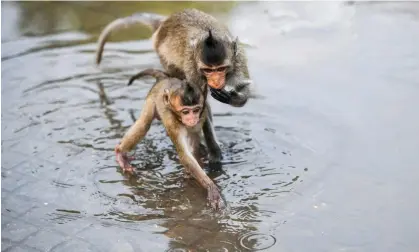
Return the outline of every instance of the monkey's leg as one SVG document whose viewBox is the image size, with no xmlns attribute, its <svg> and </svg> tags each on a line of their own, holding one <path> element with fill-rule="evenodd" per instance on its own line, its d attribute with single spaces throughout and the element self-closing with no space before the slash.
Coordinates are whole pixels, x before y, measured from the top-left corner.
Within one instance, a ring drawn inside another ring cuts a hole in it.
<svg viewBox="0 0 419 252">
<path fill-rule="evenodd" d="M 129 164 L 129 159 L 126 153 L 130 151 L 141 139 L 145 136 L 149 129 L 152 121 L 155 115 L 155 107 L 154 102 L 148 97 L 141 112 L 140 117 L 136 121 L 125 134 L 121 141 L 115 148 L 116 158 L 118 163 L 123 171 L 133 172 L 133 167 Z"/>
<path fill-rule="evenodd" d="M 207 190 L 207 198 L 211 207 L 215 209 L 220 209 L 224 208 L 224 203 L 218 188 L 214 183 L 207 175 L 201 167 L 196 159 L 193 154 L 194 152 L 190 143 L 192 141 L 199 141 L 199 139 L 190 139 L 190 135 L 188 133 L 185 129 L 178 131 L 172 126 L 168 131 L 170 137 L 175 145 L 179 155 L 180 161 L 185 167 L 188 167 L 191 174 L 199 183 L 203 187 Z"/>
<path fill-rule="evenodd" d="M 203 125 L 203 133 L 208 150 L 209 157 L 208 158 L 210 163 L 220 163 L 222 158 L 222 153 L 217 141 L 214 128 L 212 122 L 212 117 L 211 110 L 209 106 L 209 104 L 207 104 L 208 113 L 206 117 L 207 117 Z"/>
</svg>

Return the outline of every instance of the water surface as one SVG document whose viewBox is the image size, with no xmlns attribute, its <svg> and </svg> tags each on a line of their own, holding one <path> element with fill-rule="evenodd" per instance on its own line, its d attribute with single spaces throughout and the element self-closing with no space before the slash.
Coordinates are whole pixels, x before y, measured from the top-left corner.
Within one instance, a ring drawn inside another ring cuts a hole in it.
<svg viewBox="0 0 419 252">
<path fill-rule="evenodd" d="M 248 251 L 252 249 L 267 251 L 417 251 L 419 223 L 415 215 L 419 212 L 418 191 L 419 109 L 419 4 L 411 2 L 345 4 L 338 2 L 225 2 L 212 3 L 112 2 L 2 2 L 2 191 L 11 197 L 25 196 L 34 201 L 34 208 L 20 218 L 39 224 L 53 227 L 87 241 L 98 251 Z M 185 7 L 195 7 L 208 12 L 227 23 L 231 30 L 245 43 L 257 97 L 242 108 L 229 107 L 211 99 L 217 136 L 221 144 L 224 157 L 222 171 L 207 171 L 220 187 L 229 205 L 229 211 L 223 215 L 214 214 L 205 204 L 205 192 L 195 183 L 185 180 L 176 153 L 161 124 L 154 122 L 146 137 L 135 149 L 137 178 L 122 174 L 115 161 L 113 148 L 139 114 L 152 80 L 140 80 L 130 87 L 125 85 L 130 76 L 147 67 L 161 68 L 149 39 L 150 33 L 145 27 L 136 27 L 115 33 L 107 44 L 100 68 L 93 65 L 97 36 L 108 22 L 136 11 L 150 11 L 166 14 Z"/>
</svg>

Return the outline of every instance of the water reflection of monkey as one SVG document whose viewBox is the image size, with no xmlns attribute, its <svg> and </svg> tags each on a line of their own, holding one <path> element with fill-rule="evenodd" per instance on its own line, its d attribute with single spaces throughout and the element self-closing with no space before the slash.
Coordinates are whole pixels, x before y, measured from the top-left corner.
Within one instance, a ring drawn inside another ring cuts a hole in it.
<svg viewBox="0 0 419 252">
<path fill-rule="evenodd" d="M 133 168 L 129 163 L 129 159 L 127 154 L 137 143 L 143 139 L 149 129 L 154 118 L 161 120 L 178 153 L 180 161 L 185 168 L 187 174 L 191 174 L 208 192 L 208 199 L 211 206 L 216 209 L 223 207 L 222 199 L 218 188 L 202 169 L 198 161 L 200 141 L 200 135 L 208 113 L 206 106 L 206 97 L 200 88 L 195 85 L 191 85 L 185 80 L 180 80 L 176 78 L 171 78 L 165 73 L 161 71 L 153 69 L 146 69 L 131 78 L 130 83 L 137 78 L 150 75 L 156 78 L 156 82 L 147 95 L 143 108 L 139 117 L 124 136 L 120 143 L 115 147 L 116 157 L 118 162 L 123 171 L 133 172 Z"/>
</svg>

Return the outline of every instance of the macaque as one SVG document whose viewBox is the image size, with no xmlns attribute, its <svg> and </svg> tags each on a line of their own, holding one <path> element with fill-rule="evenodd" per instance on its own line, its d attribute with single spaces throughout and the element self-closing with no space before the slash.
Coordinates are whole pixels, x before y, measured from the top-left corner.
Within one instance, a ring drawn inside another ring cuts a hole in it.
<svg viewBox="0 0 419 252">
<path fill-rule="evenodd" d="M 143 139 L 149 129 L 154 117 L 161 121 L 176 149 L 181 163 L 185 168 L 186 173 L 195 178 L 201 186 L 207 189 L 209 204 L 215 209 L 219 209 L 223 207 L 223 202 L 218 188 L 201 167 L 198 161 L 200 141 L 200 135 L 207 117 L 207 106 L 206 97 L 203 91 L 197 86 L 176 78 L 172 78 L 162 71 L 154 69 L 146 69 L 132 77 L 128 85 L 129 85 L 137 78 L 145 76 L 152 76 L 156 78 L 156 82 L 147 95 L 145 102 L 139 117 L 124 136 L 120 143 L 115 148 L 116 158 L 118 163 L 124 172 L 133 172 L 133 168 L 130 164 L 127 154 L 137 143 Z M 217 141 L 213 139 L 210 141 Z"/>
<path fill-rule="evenodd" d="M 117 19 L 107 25 L 101 33 L 98 40 L 98 47 L 96 53 L 96 63 L 100 64 L 105 44 L 110 34 L 119 29 L 137 24 L 149 25 L 153 32 L 152 39 L 153 47 L 160 59 L 162 65 L 168 75 L 198 86 L 204 91 L 209 87 L 212 98 L 235 107 L 241 107 L 246 104 L 250 95 L 250 87 L 252 82 L 249 75 L 247 64 L 247 60 L 244 49 L 239 43 L 238 38 L 234 38 L 226 26 L 225 26 L 212 16 L 195 9 L 186 9 L 166 17 L 150 13 L 137 13 L 127 17 Z M 212 110 L 208 107 L 207 117 L 203 127 L 203 132 L 208 150 L 210 163 L 221 163 L 222 156 L 219 145 L 213 141 L 215 134 L 212 124 Z M 207 90 L 204 95 L 207 96 Z"/>
<path fill-rule="evenodd" d="M 244 49 L 239 43 L 238 38 L 234 38 L 226 26 L 222 24 L 214 17 L 196 9 L 186 9 L 166 17 L 150 13 L 137 13 L 127 17 L 117 19 L 107 25 L 100 35 L 98 41 L 98 48 L 96 52 L 96 63 L 100 64 L 105 43 L 113 31 L 136 24 L 142 24 L 150 26 L 153 32 L 152 39 L 154 49 L 157 53 L 166 72 L 172 77 L 186 80 L 190 83 L 198 85 L 202 88 L 206 83 L 210 87 L 211 95 L 218 101 L 237 107 L 241 107 L 245 105 L 250 95 L 250 87 L 251 81 L 248 70 L 246 57 Z"/>
</svg>

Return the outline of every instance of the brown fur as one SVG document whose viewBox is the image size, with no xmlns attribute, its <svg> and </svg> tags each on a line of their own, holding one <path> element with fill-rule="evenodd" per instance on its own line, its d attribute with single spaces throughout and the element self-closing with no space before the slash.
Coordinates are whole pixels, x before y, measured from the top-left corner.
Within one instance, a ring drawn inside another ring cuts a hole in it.
<svg viewBox="0 0 419 252">
<path fill-rule="evenodd" d="M 224 93 L 225 100 L 221 102 L 224 102 L 236 107 L 241 107 L 245 105 L 250 95 L 250 89 L 249 84 L 251 83 L 247 66 L 247 60 L 244 49 L 239 43 L 237 39 L 233 37 L 228 28 L 212 16 L 196 9 L 187 9 L 174 13 L 167 17 L 146 13 L 140 13 L 111 22 L 103 31 L 100 36 L 98 42 L 98 49 L 96 55 L 96 61 L 99 65 L 102 55 L 104 46 L 110 33 L 115 30 L 134 24 L 142 24 L 150 26 L 153 32 L 152 39 L 153 47 L 160 59 L 162 65 L 168 75 L 180 79 L 185 79 L 189 82 L 197 85 L 203 89 L 206 98 L 208 91 L 208 84 L 200 71 L 201 63 L 199 58 L 201 47 L 201 43 L 208 35 L 210 29 L 213 37 L 225 45 L 227 58 L 224 63 L 230 65 L 231 71 L 226 75 Z M 203 132 L 208 149 L 210 162 L 215 163 L 219 163 L 222 157 L 220 148 L 215 138 L 212 122 L 212 113 L 208 112 L 203 128 Z M 216 91 L 211 88 L 211 93 L 215 99 L 221 101 L 220 97 L 213 94 L 224 90 Z M 206 103 L 207 109 L 211 111 L 208 103 Z"/>
<path fill-rule="evenodd" d="M 232 70 L 226 80 L 226 85 L 237 94 L 231 97 L 230 105 L 238 107 L 244 106 L 250 95 L 250 78 L 247 66 L 247 60 L 244 49 L 239 43 L 237 39 L 233 37 L 228 28 L 212 16 L 196 9 L 186 9 L 182 11 L 174 13 L 168 17 L 162 17 L 151 19 L 145 19 L 144 14 L 148 17 L 153 14 L 142 13 L 133 15 L 129 17 L 118 19 L 107 26 L 102 32 L 98 41 L 98 49 L 96 55 L 96 62 L 99 63 L 103 52 L 103 48 L 108 36 L 112 31 L 128 25 L 140 23 L 151 26 L 153 33 L 152 38 L 154 51 L 156 51 L 165 70 L 170 76 L 187 80 L 202 87 L 207 84 L 200 73 L 198 64 L 199 60 L 200 42 L 206 38 L 210 29 L 213 36 L 224 44 L 227 50 L 227 56 L 226 63 L 231 64 Z M 234 53 L 234 47 L 238 48 Z M 156 30 L 157 24 L 160 24 Z"/>
<path fill-rule="evenodd" d="M 176 95 L 182 93 L 179 89 L 185 80 L 167 77 L 162 71 L 151 69 L 147 69 L 134 76 L 140 77 L 148 75 L 156 77 L 157 81 L 148 94 L 143 108 L 139 117 L 124 136 L 120 143 L 116 146 L 115 150 L 117 157 L 117 161 L 123 170 L 132 172 L 133 168 L 129 163 L 126 153 L 133 149 L 136 144 L 143 139 L 149 129 L 154 118 L 158 117 L 162 122 L 179 155 L 180 161 L 184 166 L 187 173 L 189 173 L 200 183 L 203 188 L 207 189 L 209 202 L 211 206 L 217 209 L 223 206 L 222 199 L 218 189 L 211 179 L 206 174 L 201 167 L 198 161 L 197 156 L 199 145 L 200 134 L 204 126 L 208 127 L 207 117 L 208 110 L 204 105 L 206 101 L 204 94 L 201 93 L 200 105 L 204 108 L 200 116 L 201 121 L 192 127 L 187 127 L 180 122 L 177 114 L 170 104 L 178 104 L 174 106 L 179 106 L 179 97 Z M 165 101 L 165 96 L 173 102 Z"/>
</svg>

